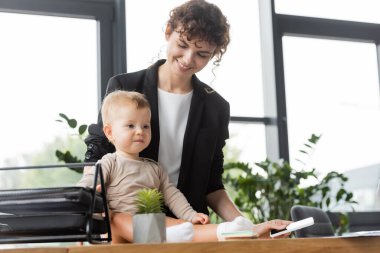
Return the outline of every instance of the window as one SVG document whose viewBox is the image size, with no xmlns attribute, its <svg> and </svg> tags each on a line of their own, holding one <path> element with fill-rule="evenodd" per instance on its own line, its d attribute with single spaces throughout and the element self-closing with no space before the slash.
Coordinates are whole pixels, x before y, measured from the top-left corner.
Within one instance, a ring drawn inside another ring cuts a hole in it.
<svg viewBox="0 0 380 253">
<path fill-rule="evenodd" d="M 284 52 L 285 82 L 286 89 L 289 145 L 290 159 L 294 163 L 299 154 L 298 150 L 312 133 L 323 135 L 308 166 L 315 168 L 324 175 L 332 170 L 345 173 L 350 179 L 348 186 L 355 194 L 356 199 L 361 201 L 359 209 L 364 210 L 373 209 L 376 202 L 376 187 L 379 179 L 374 174 L 380 163 L 380 159 L 378 154 L 380 139 L 380 113 L 379 86 L 376 51 L 376 44 L 295 37 L 287 37 L 283 38 Z M 369 198 L 362 198 L 363 194 Z M 357 176 L 359 172 L 361 176 Z"/>
<path fill-rule="evenodd" d="M 275 0 L 276 13 L 284 14 L 304 16 L 321 18 L 336 19 L 342 20 L 375 23 L 380 23 L 380 17 L 377 12 L 380 8 L 380 2 L 377 0 L 310 0 L 306 1 L 302 0 Z"/>
<path fill-rule="evenodd" d="M 226 149 L 227 149 L 225 160 L 227 162 L 231 160 L 237 160 L 247 162 L 252 165 L 256 162 L 260 162 L 266 160 L 266 147 L 265 130 L 265 126 L 261 124 L 241 123 L 231 122 L 229 128 L 230 133 L 230 137 L 227 141 Z"/>
<path fill-rule="evenodd" d="M 323 175 L 332 170 L 342 172 L 349 178 L 347 189 L 353 191 L 355 199 L 361 204 L 356 207 L 357 211 L 379 210 L 379 199 L 377 189 L 380 172 L 380 160 L 376 151 L 380 138 L 378 131 L 380 124 L 379 78 L 379 41 L 380 25 L 373 19 L 362 19 L 358 16 L 376 17 L 371 14 L 376 5 L 374 1 L 360 1 L 360 7 L 357 1 L 329 1 L 329 8 L 325 7 L 328 2 L 318 1 L 318 9 L 313 1 L 307 2 L 313 7 L 307 11 L 299 6 L 291 5 L 291 1 L 276 1 L 276 12 L 282 15 L 273 13 L 275 27 L 273 35 L 275 49 L 277 101 L 280 109 L 278 117 L 286 123 L 279 126 L 279 132 L 283 138 L 280 142 L 281 157 L 288 159 L 294 164 L 300 147 L 312 133 L 323 135 L 308 166 L 321 170 Z"/>
<path fill-rule="evenodd" d="M 0 42 L 0 66 L 1 70 L 0 81 L 0 109 L 3 125 L 0 135 L 1 140 L 0 151 L 0 167 L 13 166 L 54 164 L 58 162 L 55 153 L 56 149 L 66 148 L 80 159 L 84 157 L 85 146 L 83 142 L 73 143 L 69 137 L 72 133 L 61 124 L 55 121 L 61 112 L 72 118 L 76 118 L 81 125 L 96 122 L 100 98 L 104 93 L 107 80 L 114 74 L 125 68 L 123 46 L 125 40 L 117 40 L 118 36 L 125 33 L 124 11 L 118 13 L 116 6 L 124 6 L 123 1 L 53 0 L 29 0 L 27 1 L 0 1 L 0 17 L 2 38 Z M 2 171 L 0 177 L 0 188 L 29 187 L 35 181 L 38 186 L 50 186 L 67 185 L 69 176 L 65 174 L 63 179 L 59 171 L 54 177 L 47 172 L 32 176 L 21 170 L 15 173 L 8 171 Z M 79 174 L 75 172 L 73 178 L 78 178 Z"/>
<path fill-rule="evenodd" d="M 361 168 L 380 163 L 378 152 L 380 140 L 380 108 L 376 50 L 376 46 L 371 43 L 363 43 L 293 37 L 286 36 L 283 40 L 284 51 L 285 80 L 288 115 L 288 125 L 290 157 L 293 162 L 298 150 L 308 137 L 313 133 L 323 135 L 317 147 L 314 159 L 313 166 L 326 173 L 331 170 L 343 172 L 349 170 Z"/>
<path fill-rule="evenodd" d="M 1 88 L 0 111 L 3 121 L 0 137 L 2 144 L 0 148 L 1 157 L 0 162 L 2 166 L 9 165 L 23 165 L 55 163 L 54 154 L 55 150 L 50 150 L 48 156 L 37 158 L 36 154 L 43 152 L 58 138 L 66 136 L 67 130 L 55 121 L 60 113 L 64 113 L 83 123 L 93 122 L 96 118 L 97 112 L 97 75 L 96 20 L 9 13 L 0 13 L 1 30 L 2 38 L 0 42 L 0 67 L 2 71 L 0 78 Z"/>
</svg>

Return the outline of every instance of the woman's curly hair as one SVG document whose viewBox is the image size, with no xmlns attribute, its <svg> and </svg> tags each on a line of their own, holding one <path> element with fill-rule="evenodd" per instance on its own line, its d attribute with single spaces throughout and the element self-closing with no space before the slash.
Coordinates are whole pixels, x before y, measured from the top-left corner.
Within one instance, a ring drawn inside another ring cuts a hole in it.
<svg viewBox="0 0 380 253">
<path fill-rule="evenodd" d="M 207 2 L 203 0 L 191 0 L 171 10 L 168 22 L 171 31 L 179 32 L 181 36 L 186 36 L 187 40 L 191 40 L 194 38 L 199 39 L 217 47 L 214 53 L 215 58 L 214 65 L 219 65 L 222 57 L 225 52 L 230 41 L 229 30 L 230 26 L 227 19 L 216 5 Z"/>
</svg>

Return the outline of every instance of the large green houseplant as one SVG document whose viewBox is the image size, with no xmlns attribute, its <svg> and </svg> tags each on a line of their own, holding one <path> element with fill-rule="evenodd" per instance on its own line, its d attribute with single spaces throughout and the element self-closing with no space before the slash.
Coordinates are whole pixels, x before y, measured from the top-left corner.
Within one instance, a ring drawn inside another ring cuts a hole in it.
<svg viewBox="0 0 380 253">
<path fill-rule="evenodd" d="M 345 189 L 344 183 L 348 180 L 343 174 L 333 171 L 330 172 L 315 184 L 307 186 L 301 186 L 301 181 L 311 179 L 318 180 L 316 168 L 310 169 L 305 168 L 297 169 L 293 168 L 287 161 L 281 160 L 276 162 L 267 160 L 255 164 L 263 171 L 254 173 L 248 163 L 234 162 L 225 164 L 224 182 L 235 203 L 244 214 L 256 223 L 278 218 L 289 220 L 291 207 L 295 204 L 319 207 L 325 210 L 332 210 L 334 206 L 344 203 L 352 205 L 356 203 L 353 199 L 353 194 Z M 313 151 L 320 138 L 321 137 L 313 134 L 304 145 L 300 152 L 307 155 Z M 337 233 L 344 231 L 348 223 L 347 217 L 341 214 L 341 225 Z M 334 191 L 332 191 L 331 184 L 334 184 Z"/>
<path fill-rule="evenodd" d="M 133 241 L 136 243 L 153 243 L 164 242 L 166 238 L 165 214 L 163 212 L 163 193 L 156 189 L 150 189 L 144 188 L 139 191 L 136 197 L 135 202 L 137 210 L 133 218 Z"/>
</svg>

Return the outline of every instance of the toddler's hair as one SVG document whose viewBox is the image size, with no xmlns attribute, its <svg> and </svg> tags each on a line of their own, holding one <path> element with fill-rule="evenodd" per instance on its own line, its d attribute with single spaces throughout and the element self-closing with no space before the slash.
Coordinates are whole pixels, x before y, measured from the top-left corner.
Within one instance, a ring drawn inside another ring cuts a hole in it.
<svg viewBox="0 0 380 253">
<path fill-rule="evenodd" d="M 102 105 L 101 111 L 103 124 L 109 123 L 110 117 L 110 113 L 117 107 L 127 103 L 128 104 L 134 105 L 136 109 L 149 108 L 150 110 L 150 106 L 148 101 L 143 94 L 133 91 L 116 90 L 108 94 L 104 99 Z"/>
</svg>

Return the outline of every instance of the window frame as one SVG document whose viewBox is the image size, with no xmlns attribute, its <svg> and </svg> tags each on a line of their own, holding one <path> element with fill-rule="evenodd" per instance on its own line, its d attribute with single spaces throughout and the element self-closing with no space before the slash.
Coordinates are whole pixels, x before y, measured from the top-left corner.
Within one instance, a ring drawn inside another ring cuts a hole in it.
<svg viewBox="0 0 380 253">
<path fill-rule="evenodd" d="M 378 73 L 380 81 L 380 24 L 330 19 L 278 14 L 275 11 L 274 1 L 260 0 L 264 14 L 272 17 L 266 19 L 265 26 L 261 29 L 268 29 L 271 31 L 269 35 L 264 36 L 261 40 L 272 45 L 272 49 L 263 49 L 263 62 L 265 57 L 271 59 L 271 64 L 263 65 L 267 74 L 273 73 L 273 82 L 268 84 L 273 85 L 272 89 L 276 92 L 263 95 L 271 98 L 275 97 L 276 105 L 271 104 L 270 112 L 273 120 L 276 124 L 276 132 L 273 136 L 277 135 L 269 145 L 275 149 L 277 141 L 277 153 L 272 151 L 272 158 L 282 158 L 289 161 L 289 150 L 286 105 L 284 65 L 282 40 L 283 36 L 298 36 L 325 39 L 375 43 L 377 51 Z"/>
<path fill-rule="evenodd" d="M 97 53 L 98 83 L 97 87 L 98 93 L 98 107 L 100 107 L 102 99 L 105 94 L 108 80 L 111 76 L 126 71 L 126 60 L 124 56 L 126 51 L 125 32 L 125 9 L 124 0 L 20 0 L 16 1 L 12 0 L 2 0 L 0 3 L 0 12 L 42 15 L 77 18 L 90 19 L 96 20 L 97 24 Z"/>
<path fill-rule="evenodd" d="M 379 70 L 378 72 L 380 80 L 380 24 L 309 17 L 280 14 L 275 13 L 274 0 L 259 0 L 259 7 L 263 73 L 264 99 L 264 109 L 265 117 L 243 117 L 231 116 L 231 122 L 240 123 L 265 124 L 266 131 L 267 156 L 271 159 L 277 159 L 282 158 L 289 161 L 289 154 L 285 86 L 282 37 L 286 35 L 352 41 L 371 42 L 376 44 Z M 93 19 L 97 21 L 98 36 L 97 40 L 98 48 L 98 104 L 99 108 L 105 94 L 109 78 L 116 74 L 127 72 L 126 54 L 125 0 L 1 0 L 0 5 L 0 12 L 4 12 L 68 17 Z"/>
</svg>

